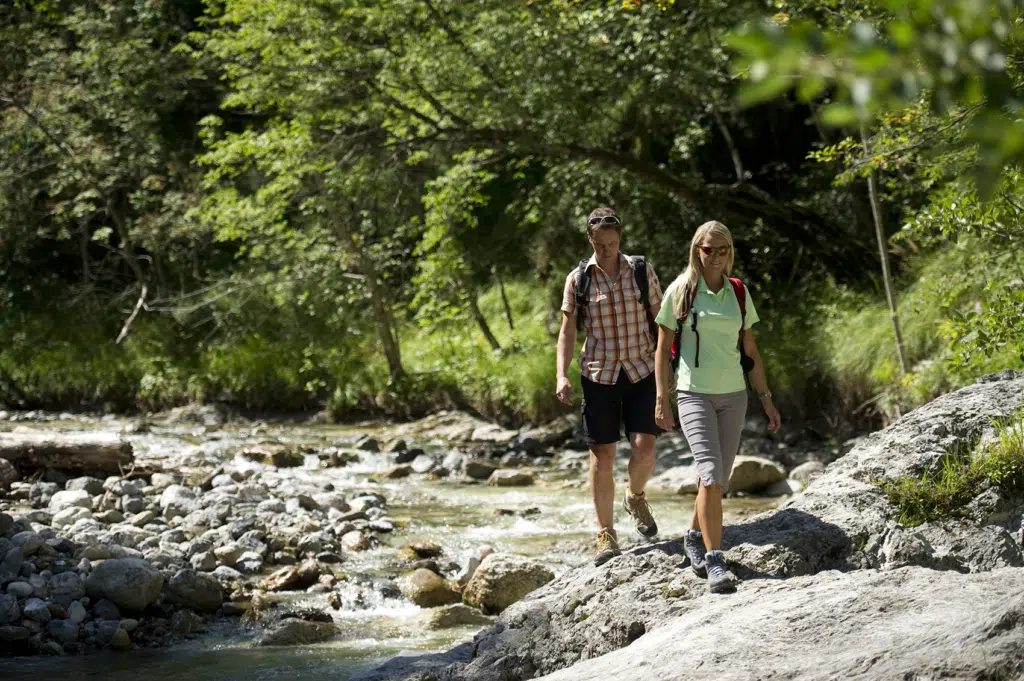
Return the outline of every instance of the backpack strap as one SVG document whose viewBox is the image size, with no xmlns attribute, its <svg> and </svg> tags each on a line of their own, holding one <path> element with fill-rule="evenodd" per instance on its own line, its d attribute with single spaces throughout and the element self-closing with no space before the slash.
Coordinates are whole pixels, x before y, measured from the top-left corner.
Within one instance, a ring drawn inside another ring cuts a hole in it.
<svg viewBox="0 0 1024 681">
<path fill-rule="evenodd" d="M 740 342 L 742 342 L 742 336 L 745 326 L 745 315 L 746 311 L 745 307 L 746 299 L 746 292 L 744 284 L 740 279 L 731 277 L 728 279 L 731 284 L 740 307 L 741 313 L 741 326 L 739 331 L 740 337 Z"/>
<path fill-rule="evenodd" d="M 584 327 L 584 319 L 587 307 L 589 290 L 591 281 L 589 273 L 589 259 L 580 260 L 575 276 L 575 294 L 576 310 L 577 332 L 582 332 Z"/>
<path fill-rule="evenodd" d="M 677 371 L 680 359 L 681 347 L 681 341 L 684 323 L 692 310 L 693 305 L 695 301 L 698 288 L 693 286 L 692 292 L 684 286 L 681 293 L 686 301 L 682 310 L 682 316 L 676 320 L 675 336 L 671 351 L 673 374 Z M 696 314 L 693 320 L 693 329 L 696 334 Z M 699 361 L 699 354 L 695 361 Z"/>
<path fill-rule="evenodd" d="M 649 297 L 649 284 L 646 259 L 640 255 L 630 256 L 634 279 L 640 293 L 641 303 L 645 311 L 652 339 L 656 345 L 658 335 L 656 322 L 650 308 Z"/>
</svg>

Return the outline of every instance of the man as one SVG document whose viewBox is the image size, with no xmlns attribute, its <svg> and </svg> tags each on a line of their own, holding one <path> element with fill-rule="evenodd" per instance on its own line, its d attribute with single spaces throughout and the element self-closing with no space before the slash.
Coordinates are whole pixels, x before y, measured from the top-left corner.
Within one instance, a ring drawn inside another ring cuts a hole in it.
<svg viewBox="0 0 1024 681">
<path fill-rule="evenodd" d="M 615 485 L 612 471 L 622 423 L 631 446 L 627 489 L 622 503 L 642 538 L 652 539 L 659 532 L 643 491 L 655 465 L 655 435 L 660 432 L 654 420 L 656 389 L 654 370 L 656 341 L 648 322 L 661 310 L 662 290 L 652 267 L 619 251 L 622 223 L 612 209 L 601 207 L 590 213 L 586 229 L 595 254 L 566 277 L 562 306 L 563 318 L 557 345 L 556 395 L 560 401 L 570 405 L 572 386 L 567 375 L 576 343 L 577 315 L 583 316 L 586 339 L 579 357 L 583 398 L 582 414 L 585 438 L 590 450 L 590 484 L 599 527 L 595 565 L 601 565 L 620 553 L 614 526 Z M 649 310 L 644 307 L 642 288 L 634 273 L 645 269 Z"/>
</svg>

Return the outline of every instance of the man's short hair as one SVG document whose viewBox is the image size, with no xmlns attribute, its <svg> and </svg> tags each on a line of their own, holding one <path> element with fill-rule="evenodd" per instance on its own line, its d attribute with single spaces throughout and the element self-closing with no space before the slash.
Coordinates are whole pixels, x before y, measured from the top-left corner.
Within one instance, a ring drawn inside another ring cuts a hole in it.
<svg viewBox="0 0 1024 681">
<path fill-rule="evenodd" d="M 616 211 L 609 207 L 602 206 L 592 210 L 587 219 L 587 230 L 588 236 L 592 236 L 593 229 L 590 224 L 591 219 L 610 216 L 614 216 L 618 217 Z M 617 224 L 603 224 L 598 227 L 602 228 L 611 228 L 621 235 L 621 221 Z"/>
</svg>

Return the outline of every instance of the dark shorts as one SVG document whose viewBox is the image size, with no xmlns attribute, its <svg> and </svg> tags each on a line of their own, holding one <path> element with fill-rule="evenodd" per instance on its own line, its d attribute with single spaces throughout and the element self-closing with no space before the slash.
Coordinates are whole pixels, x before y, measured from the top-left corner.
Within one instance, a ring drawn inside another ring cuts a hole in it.
<svg viewBox="0 0 1024 681">
<path fill-rule="evenodd" d="M 624 369 L 620 369 L 618 380 L 614 385 L 598 384 L 581 376 L 583 397 L 582 410 L 584 441 L 589 445 L 617 443 L 620 438 L 620 427 L 624 424 L 627 438 L 633 433 L 658 434 L 662 432 L 655 422 L 656 386 L 654 373 L 636 383 L 631 383 Z"/>
</svg>

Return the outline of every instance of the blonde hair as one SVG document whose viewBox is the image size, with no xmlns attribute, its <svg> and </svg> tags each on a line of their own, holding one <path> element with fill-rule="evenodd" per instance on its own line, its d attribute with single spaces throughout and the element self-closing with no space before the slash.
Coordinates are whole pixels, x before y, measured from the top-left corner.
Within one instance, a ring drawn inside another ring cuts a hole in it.
<svg viewBox="0 0 1024 681">
<path fill-rule="evenodd" d="M 701 225 L 696 231 L 691 242 L 688 266 L 672 284 L 675 288 L 674 313 L 677 319 L 682 318 L 684 310 L 695 290 L 699 280 L 703 275 L 703 269 L 699 254 L 699 248 L 707 236 L 719 236 L 725 239 L 730 247 L 729 253 L 725 268 L 725 276 L 731 275 L 734 262 L 734 255 L 733 240 L 730 232 L 725 225 L 717 221 L 712 220 Z"/>
</svg>

